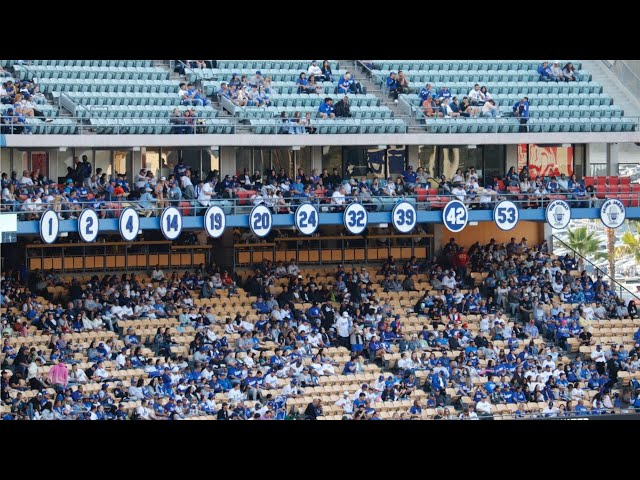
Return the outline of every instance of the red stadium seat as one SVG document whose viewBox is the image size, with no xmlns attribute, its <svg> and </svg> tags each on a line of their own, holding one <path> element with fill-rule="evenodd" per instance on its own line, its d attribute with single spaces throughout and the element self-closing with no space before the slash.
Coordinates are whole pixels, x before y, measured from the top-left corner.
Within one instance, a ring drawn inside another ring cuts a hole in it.
<svg viewBox="0 0 640 480">
<path fill-rule="evenodd" d="M 596 183 L 596 184 L 600 185 L 604 185 L 606 181 L 606 177 L 602 177 L 602 176 L 600 177 L 595 177 Z"/>
<path fill-rule="evenodd" d="M 608 178 L 607 183 L 610 185 L 618 185 L 618 177 L 616 176 L 612 176 L 610 177 L 606 177 Z"/>
<path fill-rule="evenodd" d="M 429 189 L 421 188 L 416 188 L 415 191 L 417 195 L 417 201 L 420 202 L 425 202 L 427 198 L 428 190 Z"/>
<path fill-rule="evenodd" d="M 249 200 L 251 196 L 256 194 L 258 192 L 251 190 L 246 190 L 244 191 L 238 191 L 237 194 L 239 198 L 239 204 L 242 205 L 247 205 L 249 204 Z"/>
<path fill-rule="evenodd" d="M 189 216 L 192 214 L 191 211 L 191 203 L 187 201 L 183 201 L 179 203 L 179 209 L 182 215 L 185 216 Z"/>
<path fill-rule="evenodd" d="M 630 185 L 630 177 L 620 177 L 619 179 L 619 183 L 622 185 Z"/>
<path fill-rule="evenodd" d="M 585 181 L 585 186 L 595 185 L 595 181 L 594 177 L 589 176 L 585 176 L 587 177 L 584 177 Z"/>
</svg>

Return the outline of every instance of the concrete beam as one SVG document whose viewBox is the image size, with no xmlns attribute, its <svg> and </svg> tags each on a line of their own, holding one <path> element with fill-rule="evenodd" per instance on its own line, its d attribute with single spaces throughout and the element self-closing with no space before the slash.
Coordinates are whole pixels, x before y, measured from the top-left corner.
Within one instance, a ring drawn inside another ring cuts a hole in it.
<svg viewBox="0 0 640 480">
<path fill-rule="evenodd" d="M 69 147 L 86 148 L 126 148 L 142 146 L 149 147 L 185 147 L 240 146 L 280 147 L 297 146 L 320 146 L 335 145 L 339 146 L 398 145 L 476 145 L 499 144 L 513 145 L 520 144 L 604 143 L 640 143 L 640 132 L 564 132 L 562 133 L 488 133 L 466 134 L 438 134 L 420 133 L 398 134 L 338 134 L 316 135 L 264 135 L 248 134 L 210 135 L 206 134 L 192 135 L 33 135 L 6 135 L 6 146 L 21 148 Z"/>
</svg>

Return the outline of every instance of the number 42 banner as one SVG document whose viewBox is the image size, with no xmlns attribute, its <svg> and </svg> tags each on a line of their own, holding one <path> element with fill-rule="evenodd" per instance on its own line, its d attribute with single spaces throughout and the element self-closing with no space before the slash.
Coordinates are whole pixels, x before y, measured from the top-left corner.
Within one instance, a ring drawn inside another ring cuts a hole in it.
<svg viewBox="0 0 640 480">
<path fill-rule="evenodd" d="M 448 230 L 455 233 L 462 231 L 468 223 L 469 216 L 467 207 L 464 203 L 458 200 L 452 200 L 446 204 L 442 212 L 443 218 L 443 223 Z"/>
</svg>

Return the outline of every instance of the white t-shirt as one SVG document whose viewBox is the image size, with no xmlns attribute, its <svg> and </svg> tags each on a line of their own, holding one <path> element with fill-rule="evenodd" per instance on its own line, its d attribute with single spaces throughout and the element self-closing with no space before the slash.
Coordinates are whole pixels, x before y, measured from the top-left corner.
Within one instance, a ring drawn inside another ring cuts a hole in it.
<svg viewBox="0 0 640 480">
<path fill-rule="evenodd" d="M 214 193 L 214 190 L 210 182 L 205 182 L 207 183 L 204 183 L 200 191 L 200 193 L 198 197 L 198 201 L 202 202 L 205 201 L 209 201 Z"/>
<path fill-rule="evenodd" d="M 322 69 L 317 65 L 313 65 L 313 64 L 309 66 L 308 71 L 309 76 L 312 75 L 321 75 L 322 73 Z"/>
<path fill-rule="evenodd" d="M 480 97 L 480 90 L 475 90 L 475 88 L 472 88 L 469 93 L 468 96 L 470 100 L 477 101 Z"/>
<path fill-rule="evenodd" d="M 331 203 L 335 205 L 341 205 L 345 204 L 345 195 L 343 194 L 339 191 L 335 191 L 332 195 L 332 199 Z"/>
<path fill-rule="evenodd" d="M 185 175 L 181 177 L 180 181 L 183 189 L 189 186 L 193 186 L 193 185 L 189 177 Z"/>
</svg>

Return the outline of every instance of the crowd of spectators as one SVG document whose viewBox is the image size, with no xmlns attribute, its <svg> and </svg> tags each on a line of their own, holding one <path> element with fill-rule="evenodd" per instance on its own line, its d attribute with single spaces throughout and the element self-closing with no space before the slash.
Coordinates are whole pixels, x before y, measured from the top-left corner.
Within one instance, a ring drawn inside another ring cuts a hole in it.
<svg viewBox="0 0 640 480">
<path fill-rule="evenodd" d="M 27 119 L 37 117 L 44 121 L 51 121 L 51 119 L 46 118 L 40 106 L 47 103 L 44 95 L 39 91 L 39 87 L 31 80 L 14 81 L 10 79 L 2 82 L 0 89 L 0 102 L 4 105 L 10 105 L 0 115 L 0 133 L 5 134 L 11 133 L 16 134 L 32 134 L 33 127 L 27 121 Z"/>
<path fill-rule="evenodd" d="M 474 167 L 459 168 L 450 179 L 443 175 L 432 177 L 422 166 L 414 170 L 410 164 L 402 174 L 372 179 L 352 177 L 344 180 L 335 167 L 330 175 L 328 169 L 314 169 L 308 174 L 301 168 L 292 176 L 283 169 L 251 172 L 245 168 L 242 173 L 221 175 L 217 170 L 195 178 L 190 169 L 181 159 L 170 174 L 158 177 L 150 170 L 142 168 L 130 185 L 124 172 L 110 177 L 99 168 L 95 172 L 85 156 L 81 159 L 75 158 L 61 185 L 49 179 L 40 171 L 23 171 L 22 175 L 2 173 L 1 185 L 2 191 L 0 208 L 4 211 L 19 212 L 26 220 L 36 220 L 47 207 L 59 212 L 60 219 L 75 218 L 83 208 L 94 208 L 101 218 L 113 218 L 116 210 L 115 201 L 137 207 L 142 215 L 155 215 L 164 208 L 185 201 L 196 207 L 194 214 L 200 214 L 217 199 L 231 199 L 248 197 L 253 205 L 265 204 L 273 209 L 273 213 L 290 213 L 295 206 L 304 203 L 328 204 L 331 211 L 341 211 L 348 203 L 361 202 L 370 212 L 381 208 L 374 198 L 416 196 L 427 190 L 432 195 L 454 197 L 466 204 L 470 209 L 493 209 L 497 201 L 505 199 L 517 200 L 520 208 L 543 208 L 552 200 L 560 197 L 576 207 L 590 208 L 599 206 L 595 185 L 586 185 L 584 178 L 578 179 L 575 174 L 545 177 L 530 175 L 526 165 L 518 174 L 512 166 L 504 177 L 481 180 Z M 307 117 L 294 116 L 292 120 L 282 119 L 282 128 L 298 133 L 312 128 Z M 185 110 L 184 115 L 176 108 L 172 120 L 184 122 L 177 124 L 176 128 L 197 128 L 194 109 Z M 428 202 L 437 201 L 429 197 Z"/>
<path fill-rule="evenodd" d="M 329 283 L 320 282 L 301 271 L 294 261 L 273 263 L 265 260 L 241 286 L 256 299 L 251 305 L 239 304 L 235 318 L 215 315 L 210 305 L 194 307 L 194 299 L 236 295 L 238 287 L 233 275 L 213 264 L 191 272 L 166 274 L 157 265 L 146 284 L 134 274 L 95 276 L 86 284 L 71 280 L 66 301 L 38 300 L 48 286 L 64 285 L 56 272 L 5 272 L 0 305 L 21 312 L 2 316 L 3 354 L 1 402 L 11 408 L 5 419 L 180 419 L 207 414 L 220 419 L 316 419 L 323 415 L 323 399 L 315 398 L 299 411 L 287 407 L 288 400 L 304 397 L 305 389 L 320 385 L 320 376 L 361 374 L 371 362 L 384 369 L 376 381 L 344 394 L 336 403 L 347 419 L 379 419 L 383 403 L 413 398 L 409 411 L 393 415 L 398 419 L 420 418 L 424 408 L 436 409 L 435 419 L 477 419 L 493 415 L 493 406 L 513 404 L 515 418 L 593 415 L 640 408 L 640 385 L 634 377 L 626 387 L 619 384 L 619 372 L 636 373 L 640 367 L 640 329 L 633 335 L 631 351 L 622 345 L 603 345 L 592 335 L 593 327 L 613 319 L 638 317 L 634 301 L 624 304 L 601 275 L 595 279 L 585 272 L 574 276 L 576 261 L 569 255 L 552 260 L 546 243 L 534 247 L 513 238 L 506 245 L 494 241 L 464 250 L 451 238 L 437 258 L 419 260 L 414 257 L 399 266 L 391 256 L 373 275 L 372 267 L 337 268 Z M 144 346 L 132 328 L 119 328 L 118 321 L 178 317 L 178 335 L 190 335 L 188 356 L 171 353 L 175 340 L 167 329 L 162 329 Z M 424 328 L 411 336 L 404 332 L 404 311 L 391 305 L 391 292 L 410 291 L 413 278 L 429 282 L 432 289 L 423 291 L 413 308 Z M 13 337 L 26 336 L 32 327 L 51 338 L 46 349 L 14 347 Z M 84 346 L 68 339 L 71 332 L 116 331 L 117 337 Z M 114 379 L 110 371 L 143 368 L 145 373 L 127 380 Z M 350 350 L 350 358 L 341 365 L 326 350 L 340 346 Z M 572 353 L 571 344 L 595 347 L 590 356 Z M 132 413 L 121 404 L 131 399 L 142 402 Z M 395 365 L 387 365 L 385 357 L 397 351 L 401 356 Z M 21 392 L 39 389 L 38 395 L 27 401 Z M 84 391 L 85 384 L 103 384 L 98 391 Z M 472 273 L 483 273 L 482 283 L 474 286 Z M 87 358 L 91 368 L 80 369 L 78 358 Z M 382 296 L 372 288 L 381 276 Z M 426 394 L 424 402 L 412 395 L 418 389 Z M 44 376 L 42 365 L 53 366 Z M 273 286 L 280 286 L 280 293 L 273 295 Z"/>
<path fill-rule="evenodd" d="M 560 63 L 557 61 L 552 62 L 550 66 L 549 61 L 545 61 L 538 67 L 537 72 L 539 76 L 539 80 L 549 82 L 553 81 L 557 82 L 564 81 L 564 82 L 579 81 L 580 77 L 572 63 L 568 62 L 564 67 L 560 67 Z"/>
</svg>

